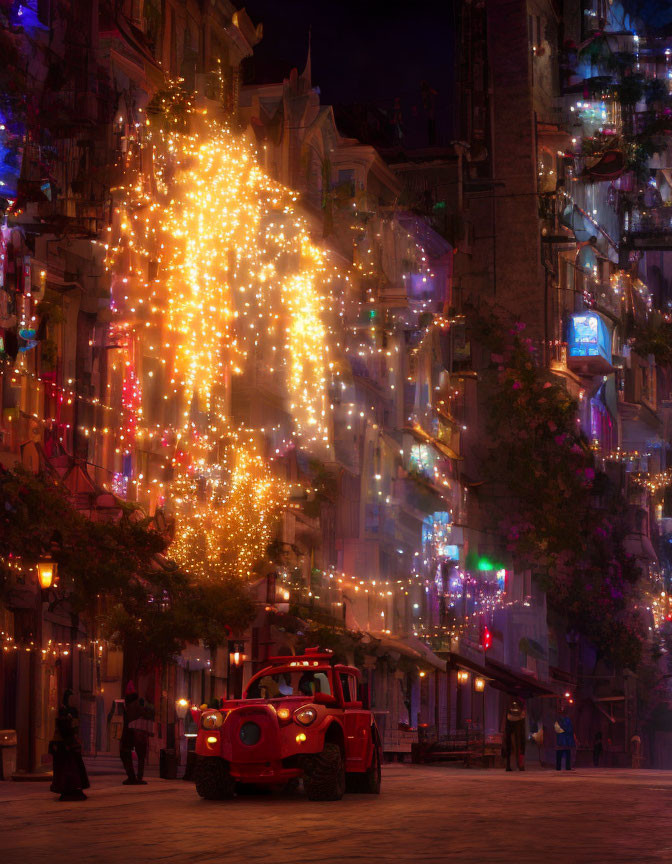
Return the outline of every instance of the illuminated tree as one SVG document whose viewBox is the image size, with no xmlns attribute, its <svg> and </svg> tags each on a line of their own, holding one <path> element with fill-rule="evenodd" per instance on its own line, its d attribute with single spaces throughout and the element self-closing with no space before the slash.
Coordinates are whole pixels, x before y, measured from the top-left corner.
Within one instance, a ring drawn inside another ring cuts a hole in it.
<svg viewBox="0 0 672 864">
<path fill-rule="evenodd" d="M 198 579 L 220 582 L 233 579 L 248 580 L 254 575 L 254 566 L 265 553 L 272 538 L 273 529 L 280 516 L 286 497 L 283 485 L 272 476 L 265 460 L 245 445 L 231 445 L 228 449 L 228 463 L 205 467 L 204 460 L 183 470 L 172 486 L 176 512 L 176 538 L 170 549 L 170 553 L 183 570 Z"/>
</svg>

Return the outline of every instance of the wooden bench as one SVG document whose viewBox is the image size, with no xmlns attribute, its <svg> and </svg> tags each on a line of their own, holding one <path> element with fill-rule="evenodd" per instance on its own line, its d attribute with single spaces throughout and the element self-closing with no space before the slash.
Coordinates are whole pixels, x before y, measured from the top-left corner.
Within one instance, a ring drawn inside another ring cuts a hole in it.
<svg viewBox="0 0 672 864">
<path fill-rule="evenodd" d="M 499 751 L 499 745 L 488 743 L 484 744 L 482 737 L 466 738 L 466 736 L 447 736 L 431 741 L 422 741 L 412 746 L 412 761 L 419 764 L 441 761 L 463 761 L 466 766 L 481 764 L 487 767 L 493 767 Z"/>
</svg>

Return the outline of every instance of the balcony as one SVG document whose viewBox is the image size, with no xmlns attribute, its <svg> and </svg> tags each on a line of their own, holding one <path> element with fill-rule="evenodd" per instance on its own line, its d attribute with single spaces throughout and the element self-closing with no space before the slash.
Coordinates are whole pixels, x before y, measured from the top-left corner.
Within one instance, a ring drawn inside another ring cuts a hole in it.
<svg viewBox="0 0 672 864">
<path fill-rule="evenodd" d="M 447 509 L 448 490 L 442 490 L 429 479 L 418 473 L 413 473 L 405 477 L 394 479 L 394 498 L 402 508 L 412 513 L 421 521 L 426 514 Z"/>
<path fill-rule="evenodd" d="M 672 248 L 672 204 L 663 204 L 643 209 L 637 208 L 625 213 L 623 244 L 625 248 L 633 250 L 659 250 L 664 251 Z"/>
</svg>

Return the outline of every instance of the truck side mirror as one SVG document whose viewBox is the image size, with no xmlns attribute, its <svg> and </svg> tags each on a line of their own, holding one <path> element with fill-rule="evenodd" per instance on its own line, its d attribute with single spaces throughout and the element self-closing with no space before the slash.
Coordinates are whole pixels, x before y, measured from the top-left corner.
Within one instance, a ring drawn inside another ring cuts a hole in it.
<svg viewBox="0 0 672 864">
<path fill-rule="evenodd" d="M 357 688 L 358 701 L 360 701 L 364 709 L 370 710 L 370 700 L 369 687 L 368 683 L 360 682 Z"/>
</svg>

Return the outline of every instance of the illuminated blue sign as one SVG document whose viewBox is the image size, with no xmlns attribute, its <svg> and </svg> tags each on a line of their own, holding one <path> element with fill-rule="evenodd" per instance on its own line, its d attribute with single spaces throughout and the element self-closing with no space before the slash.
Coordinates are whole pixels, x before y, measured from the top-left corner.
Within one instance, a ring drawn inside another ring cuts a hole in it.
<svg viewBox="0 0 672 864">
<path fill-rule="evenodd" d="M 601 357 L 611 364 L 611 339 L 609 331 L 602 318 L 594 312 L 585 312 L 572 315 L 570 319 L 568 342 L 569 357 Z"/>
</svg>

